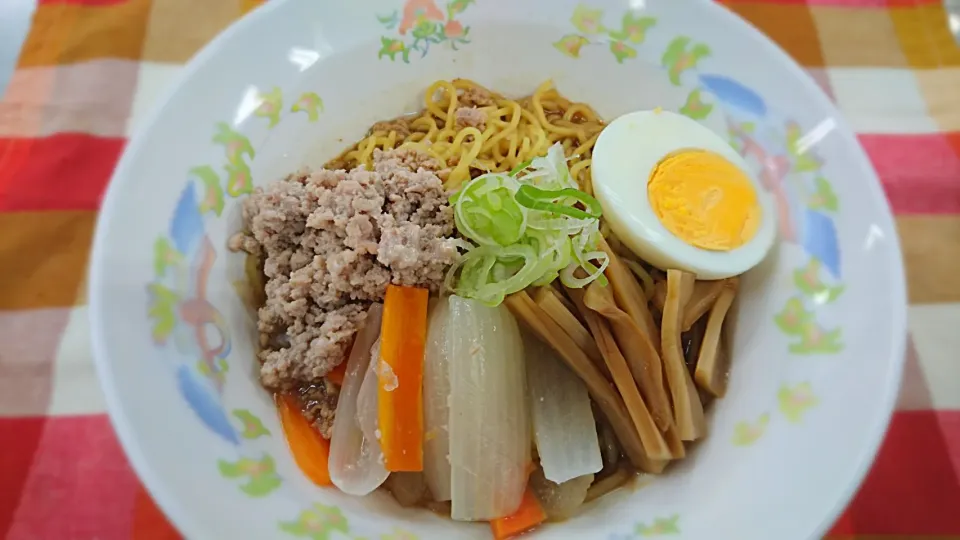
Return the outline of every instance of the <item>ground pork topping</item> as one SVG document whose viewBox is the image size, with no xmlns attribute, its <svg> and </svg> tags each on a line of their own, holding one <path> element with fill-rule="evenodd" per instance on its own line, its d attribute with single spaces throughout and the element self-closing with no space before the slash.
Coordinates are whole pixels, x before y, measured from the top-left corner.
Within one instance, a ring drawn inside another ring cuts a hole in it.
<svg viewBox="0 0 960 540">
<path fill-rule="evenodd" d="M 456 110 L 455 115 L 456 125 L 461 128 L 470 127 L 474 127 L 483 132 L 486 126 L 486 114 L 481 110 L 474 107 L 460 107 Z"/>
<path fill-rule="evenodd" d="M 488 91 L 484 89 L 475 87 L 471 87 L 464 90 L 458 97 L 458 101 L 463 105 L 469 107 L 482 107 L 494 105 L 495 103 L 493 95 Z"/>
<path fill-rule="evenodd" d="M 383 132 L 388 134 L 391 132 L 396 132 L 401 139 L 405 138 L 410 135 L 411 131 L 408 121 L 403 118 L 386 121 L 376 122 L 370 129 L 369 132 L 371 134 L 379 132 Z"/>
<path fill-rule="evenodd" d="M 459 255 L 455 246 L 453 214 L 438 173 L 439 164 L 427 155 L 413 150 L 374 151 L 374 169 L 302 171 L 258 190 L 243 202 L 244 231 L 230 239 L 229 247 L 262 257 L 266 300 L 257 315 L 260 340 L 261 381 L 267 388 L 284 390 L 322 382 L 323 376 L 342 362 L 357 330 L 364 324 L 369 303 L 382 300 L 388 283 L 428 288 L 436 293 L 446 272 Z"/>
</svg>

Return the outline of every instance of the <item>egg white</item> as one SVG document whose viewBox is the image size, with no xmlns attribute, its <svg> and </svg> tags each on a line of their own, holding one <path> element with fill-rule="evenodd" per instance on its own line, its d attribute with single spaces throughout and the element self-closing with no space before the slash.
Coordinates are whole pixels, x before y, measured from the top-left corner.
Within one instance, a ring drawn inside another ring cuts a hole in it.
<svg viewBox="0 0 960 540">
<path fill-rule="evenodd" d="M 741 274 L 760 263 L 773 246 L 776 236 L 776 208 L 772 198 L 765 190 L 741 156 L 723 139 L 712 131 L 686 116 L 666 111 L 638 111 L 618 117 L 602 131 L 593 150 L 591 168 L 594 194 L 602 205 L 604 218 L 618 238 L 640 258 L 661 269 L 680 269 L 696 274 L 699 279 L 720 279 Z M 728 160 L 744 172 L 755 190 L 762 213 L 761 222 L 755 235 L 744 245 L 728 251 L 711 251 L 688 244 L 665 228 L 650 205 L 647 188 L 651 174 L 658 163 L 671 153 L 692 149 L 712 151 Z"/>
</svg>

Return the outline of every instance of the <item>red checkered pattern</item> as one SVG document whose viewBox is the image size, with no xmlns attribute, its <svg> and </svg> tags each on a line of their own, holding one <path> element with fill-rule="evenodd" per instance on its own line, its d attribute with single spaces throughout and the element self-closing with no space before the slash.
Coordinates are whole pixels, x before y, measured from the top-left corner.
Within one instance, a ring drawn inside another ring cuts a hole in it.
<svg viewBox="0 0 960 540">
<path fill-rule="evenodd" d="M 39 0 L 19 61 L 0 104 L 0 336 L 0 537 L 10 540 L 77 539 L 156 540 L 178 538 L 130 469 L 109 425 L 91 363 L 83 288 L 93 225 L 104 188 L 131 129 L 189 57 L 220 30 L 255 5 L 258 0 Z M 897 215 L 909 278 L 911 349 L 899 406 L 872 472 L 829 536 L 836 539 L 907 539 L 960 538 L 960 349 L 960 50 L 951 37 L 941 0 L 723 0 L 725 5 L 757 26 L 793 56 L 837 103 L 873 160 Z"/>
</svg>

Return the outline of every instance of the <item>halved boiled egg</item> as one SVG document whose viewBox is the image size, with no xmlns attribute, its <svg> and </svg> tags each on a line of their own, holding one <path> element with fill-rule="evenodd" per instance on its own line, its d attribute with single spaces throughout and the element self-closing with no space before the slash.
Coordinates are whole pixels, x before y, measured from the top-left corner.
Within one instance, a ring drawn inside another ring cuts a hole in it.
<svg viewBox="0 0 960 540">
<path fill-rule="evenodd" d="M 728 143 L 709 129 L 684 116 L 665 110 L 631 112 L 616 119 L 603 130 L 594 147 L 591 167 L 594 192 L 603 207 L 604 216 L 611 229 L 625 245 L 644 260 L 661 269 L 682 269 L 696 274 L 699 279 L 720 279 L 740 274 L 757 265 L 771 249 L 776 235 L 776 216 L 773 202 L 741 157 Z"/>
</svg>

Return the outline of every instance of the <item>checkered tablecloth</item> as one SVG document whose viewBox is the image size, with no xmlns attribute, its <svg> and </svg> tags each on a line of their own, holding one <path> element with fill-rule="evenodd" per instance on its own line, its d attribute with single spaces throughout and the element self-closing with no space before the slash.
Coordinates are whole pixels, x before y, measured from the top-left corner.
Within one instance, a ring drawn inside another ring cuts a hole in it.
<svg viewBox="0 0 960 540">
<path fill-rule="evenodd" d="M 110 426 L 92 366 L 84 289 L 89 247 L 101 194 L 131 130 L 192 54 L 228 24 L 254 6 L 255 0 L 30 0 L 37 3 L 13 73 L 0 73 L 0 84 L 9 79 L 0 107 L 0 537 L 10 540 L 83 539 L 162 539 L 179 537 L 161 515 L 127 463 Z M 830 538 L 960 538 L 960 206 L 960 49 L 954 44 L 940 0 L 728 0 L 728 7 L 753 23 L 789 52 L 840 106 L 872 158 L 897 216 L 909 280 L 911 347 L 899 407 L 873 469 L 853 503 L 835 525 Z"/>
</svg>

